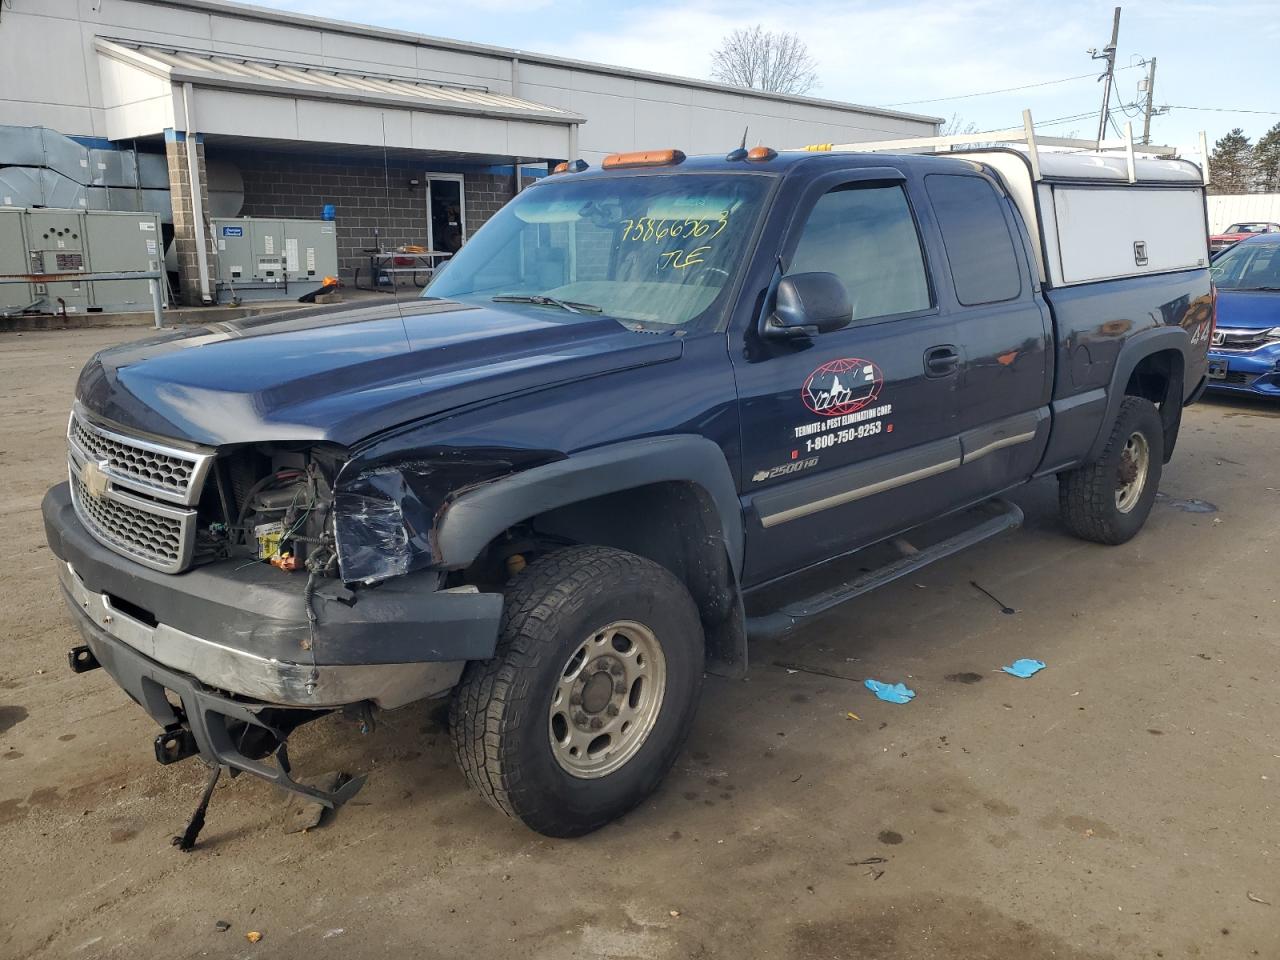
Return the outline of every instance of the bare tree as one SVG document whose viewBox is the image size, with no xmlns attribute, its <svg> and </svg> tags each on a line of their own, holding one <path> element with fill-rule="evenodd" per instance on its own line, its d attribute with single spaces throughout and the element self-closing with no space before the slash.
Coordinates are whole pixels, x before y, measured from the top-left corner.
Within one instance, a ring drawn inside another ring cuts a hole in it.
<svg viewBox="0 0 1280 960">
<path fill-rule="evenodd" d="M 713 77 L 727 84 L 779 93 L 802 95 L 818 86 L 817 63 L 796 33 L 767 31 L 760 24 L 750 28 L 734 30 L 722 40 L 720 47 L 713 53 L 711 73 Z"/>
<path fill-rule="evenodd" d="M 967 121 L 958 114 L 953 113 L 950 119 L 944 122 L 941 127 L 940 136 L 948 136 L 978 133 L 978 127 L 975 123 Z"/>
</svg>

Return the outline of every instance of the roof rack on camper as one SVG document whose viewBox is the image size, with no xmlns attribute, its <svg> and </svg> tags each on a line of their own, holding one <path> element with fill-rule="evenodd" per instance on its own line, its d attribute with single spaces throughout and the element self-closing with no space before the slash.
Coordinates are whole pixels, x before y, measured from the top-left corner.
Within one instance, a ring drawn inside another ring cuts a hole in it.
<svg viewBox="0 0 1280 960">
<path fill-rule="evenodd" d="M 1123 151 L 1128 182 L 1138 182 L 1135 157 L 1176 158 L 1178 148 L 1134 143 L 1131 123 L 1125 122 L 1123 138 L 1101 141 L 1042 136 L 1035 132 L 1030 109 L 1022 111 L 1023 126 L 1002 130 L 944 136 L 837 144 L 819 143 L 793 149 L 810 151 L 859 152 L 891 151 L 930 152 L 939 153 L 966 152 L 964 148 L 987 148 L 1003 145 L 1025 145 L 1031 167 L 1033 181 L 1043 180 L 1041 165 L 1042 159 L 1041 147 L 1063 148 L 1103 155 Z M 1209 182 L 1208 154 L 1205 133 L 1198 135 L 1202 162 L 1199 166 L 1204 184 Z"/>
</svg>

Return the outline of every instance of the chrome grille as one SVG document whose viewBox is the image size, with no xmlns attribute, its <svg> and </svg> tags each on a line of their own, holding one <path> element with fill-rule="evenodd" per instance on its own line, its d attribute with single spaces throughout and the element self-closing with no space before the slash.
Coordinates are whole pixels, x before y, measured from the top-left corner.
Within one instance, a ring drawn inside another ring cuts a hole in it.
<svg viewBox="0 0 1280 960">
<path fill-rule="evenodd" d="M 187 531 L 195 529 L 187 518 L 159 515 L 139 505 L 108 497 L 96 497 L 89 493 L 73 468 L 70 479 L 74 505 L 79 516 L 91 533 L 108 546 L 141 563 L 166 572 L 178 572 L 189 558 Z"/>
<path fill-rule="evenodd" d="M 212 456 L 122 435 L 92 423 L 76 408 L 71 417 L 68 429 L 68 439 L 71 446 L 83 459 L 92 460 L 114 481 L 129 489 L 172 502 L 191 505 L 198 502 L 204 476 L 212 460 Z"/>
<path fill-rule="evenodd" d="M 1270 333 L 1269 329 L 1234 329 L 1218 327 L 1213 333 L 1212 342 L 1213 349 L 1218 350 L 1247 352 L 1255 350 L 1277 340 Z"/>
<path fill-rule="evenodd" d="M 198 503 L 213 456 L 116 433 L 91 422 L 77 406 L 68 425 L 68 466 L 73 505 L 87 531 L 110 549 L 144 565 L 168 573 L 179 573 L 190 565 L 194 549 Z"/>
</svg>

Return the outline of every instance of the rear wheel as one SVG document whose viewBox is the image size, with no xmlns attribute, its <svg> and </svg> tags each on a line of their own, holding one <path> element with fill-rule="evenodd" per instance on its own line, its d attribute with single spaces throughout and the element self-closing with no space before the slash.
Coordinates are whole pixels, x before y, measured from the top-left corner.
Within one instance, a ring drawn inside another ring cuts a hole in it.
<svg viewBox="0 0 1280 960">
<path fill-rule="evenodd" d="M 1128 396 L 1123 401 L 1106 445 L 1097 461 L 1059 475 L 1059 502 L 1061 518 L 1071 532 L 1082 539 L 1113 545 L 1128 541 L 1142 528 L 1149 514 L 1159 487 L 1163 460 L 1163 427 L 1157 407 L 1146 399 Z"/>
<path fill-rule="evenodd" d="M 469 664 L 451 705 L 451 726 L 456 757 L 469 783 L 492 805 L 539 832 L 560 837 L 583 835 L 622 815 L 648 796 L 668 771 L 686 737 L 695 712 L 703 670 L 703 635 L 697 610 L 684 585 L 662 566 L 625 551 L 600 547 L 574 547 L 554 552 L 534 562 L 509 584 L 498 646 L 493 659 Z"/>
</svg>

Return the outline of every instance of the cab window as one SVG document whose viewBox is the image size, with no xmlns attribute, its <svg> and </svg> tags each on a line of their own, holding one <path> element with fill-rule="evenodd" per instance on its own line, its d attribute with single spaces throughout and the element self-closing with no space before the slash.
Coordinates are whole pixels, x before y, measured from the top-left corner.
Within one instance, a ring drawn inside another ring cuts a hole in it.
<svg viewBox="0 0 1280 960">
<path fill-rule="evenodd" d="M 1001 302 L 1015 298 L 1021 293 L 1021 276 L 1017 253 L 1005 218 L 1003 201 L 988 181 L 981 177 L 944 174 L 924 177 L 925 188 L 942 235 L 957 298 L 962 305 L 971 306 Z"/>
<path fill-rule="evenodd" d="M 903 187 L 899 185 L 885 186 L 844 185 L 828 192 L 817 201 L 809 215 L 788 268 L 788 273 L 831 272 L 844 283 L 853 307 L 853 322 L 922 311 L 932 306 L 922 250 L 917 230 Z"/>
</svg>

